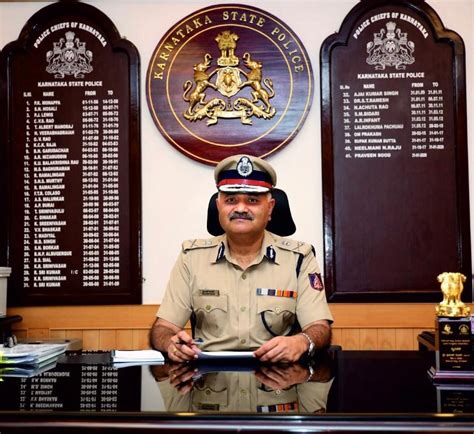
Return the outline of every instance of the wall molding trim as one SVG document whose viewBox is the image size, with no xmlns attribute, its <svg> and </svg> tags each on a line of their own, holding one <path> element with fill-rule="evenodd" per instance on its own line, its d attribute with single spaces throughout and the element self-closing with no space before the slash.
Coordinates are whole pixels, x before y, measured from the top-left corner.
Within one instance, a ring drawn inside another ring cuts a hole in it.
<svg viewBox="0 0 474 434">
<path fill-rule="evenodd" d="M 19 338 L 49 339 L 54 338 L 81 338 L 85 350 L 132 349 L 148 348 L 148 332 L 155 319 L 159 305 L 107 305 L 105 306 L 64 306 L 18 307 L 7 309 L 7 315 L 21 315 L 24 320 L 14 325 L 15 333 Z M 350 303 L 329 303 L 334 317 L 333 332 L 333 343 L 341 345 L 345 349 L 418 349 L 417 336 L 422 330 L 434 330 L 435 312 L 435 303 L 412 303 L 408 304 L 382 303 L 354 304 Z"/>
</svg>

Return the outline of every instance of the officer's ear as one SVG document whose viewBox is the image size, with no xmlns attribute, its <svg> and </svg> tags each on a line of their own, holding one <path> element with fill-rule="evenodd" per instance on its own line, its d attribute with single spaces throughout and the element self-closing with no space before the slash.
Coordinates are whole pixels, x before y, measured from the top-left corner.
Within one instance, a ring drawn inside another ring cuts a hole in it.
<svg viewBox="0 0 474 434">
<path fill-rule="evenodd" d="M 271 195 L 271 193 L 269 193 L 270 197 L 269 204 L 269 210 L 268 221 L 270 221 L 272 217 L 272 213 L 274 209 L 276 201 L 275 200 Z"/>
<path fill-rule="evenodd" d="M 218 191 L 219 192 L 215 193 L 215 202 L 217 210 L 218 212 L 220 207 L 220 206 L 222 202 L 225 198 L 225 193 Z"/>
</svg>

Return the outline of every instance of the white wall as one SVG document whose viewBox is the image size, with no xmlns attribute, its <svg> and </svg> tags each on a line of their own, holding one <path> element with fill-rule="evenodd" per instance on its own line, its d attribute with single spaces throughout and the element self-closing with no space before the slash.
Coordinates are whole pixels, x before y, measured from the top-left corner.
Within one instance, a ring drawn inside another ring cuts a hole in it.
<svg viewBox="0 0 474 434">
<path fill-rule="evenodd" d="M 209 236 L 206 231 L 206 210 L 209 197 L 214 191 L 213 168 L 197 163 L 178 152 L 159 133 L 150 116 L 145 96 L 146 73 L 151 55 L 164 33 L 173 25 L 192 12 L 217 2 L 194 0 L 92 0 L 86 1 L 106 13 L 115 24 L 121 34 L 135 44 L 141 56 L 141 106 L 142 134 L 143 272 L 145 279 L 143 290 L 143 304 L 161 303 L 168 275 L 184 239 Z M 246 0 L 242 3 L 261 8 L 285 22 L 299 37 L 306 48 L 312 63 L 315 82 L 315 93 L 312 108 L 303 127 L 295 139 L 285 148 L 268 159 L 279 175 L 278 185 L 287 192 L 298 229 L 293 237 L 315 244 L 321 268 L 323 260 L 320 117 L 319 78 L 319 50 L 324 38 L 337 31 L 347 13 L 356 4 L 357 0 L 280 0 L 266 1 Z M 468 137 L 474 137 L 474 122 L 472 114 L 473 93 L 471 84 L 473 80 L 472 61 L 474 38 L 474 0 L 428 0 L 429 4 L 436 10 L 447 28 L 454 30 L 463 38 L 466 48 L 468 127 Z M 0 0 L 0 47 L 16 39 L 27 20 L 37 11 L 52 2 L 6 1 Z M 474 153 L 469 143 L 470 186 L 471 202 L 474 205 Z M 218 3 L 241 3 L 236 1 L 222 0 Z"/>
</svg>

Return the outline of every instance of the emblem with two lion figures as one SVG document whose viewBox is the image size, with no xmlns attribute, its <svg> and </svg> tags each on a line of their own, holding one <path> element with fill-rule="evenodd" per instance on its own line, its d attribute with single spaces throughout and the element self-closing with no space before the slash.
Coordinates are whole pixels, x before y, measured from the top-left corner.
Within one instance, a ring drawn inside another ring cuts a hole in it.
<svg viewBox="0 0 474 434">
<path fill-rule="evenodd" d="M 188 80 L 184 83 L 184 91 L 183 98 L 190 105 L 183 115 L 187 120 L 196 121 L 208 117 L 207 125 L 217 124 L 219 118 L 240 118 L 242 124 L 252 125 L 251 117 L 255 116 L 265 119 L 270 119 L 276 114 L 276 109 L 271 105 L 270 100 L 275 94 L 271 78 L 262 78 L 263 63 L 254 59 L 248 51 L 243 54 L 242 58 L 247 71 L 243 70 L 239 67 L 240 60 L 235 54 L 239 35 L 227 30 L 217 35 L 216 39 L 221 55 L 217 60 L 217 68 L 208 74 L 207 70 L 211 67 L 212 57 L 208 52 L 204 56 L 203 62 L 194 65 L 194 90 L 192 81 Z M 218 91 L 224 98 L 213 98 L 207 102 L 205 92 L 208 87 Z M 251 87 L 252 100 L 242 97 L 231 99 L 247 86 Z M 216 80 L 211 81 L 214 75 Z"/>
<path fill-rule="evenodd" d="M 170 29 L 160 41 L 151 59 L 147 74 L 147 96 L 149 108 L 155 124 L 166 139 L 181 152 L 194 160 L 213 165 L 229 155 L 244 153 L 265 157 L 277 151 L 289 143 L 300 129 L 307 115 L 312 102 L 313 86 L 312 70 L 306 50 L 292 30 L 285 24 L 265 11 L 252 7 L 240 5 L 216 5 L 196 12 L 186 17 Z"/>
</svg>

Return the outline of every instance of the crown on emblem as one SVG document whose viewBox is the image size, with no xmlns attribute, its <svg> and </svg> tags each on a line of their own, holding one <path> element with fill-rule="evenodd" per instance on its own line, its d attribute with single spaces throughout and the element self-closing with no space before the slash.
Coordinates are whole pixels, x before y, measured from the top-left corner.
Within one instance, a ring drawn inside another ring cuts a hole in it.
<svg viewBox="0 0 474 434">
<path fill-rule="evenodd" d="M 73 40 L 75 35 L 75 33 L 71 31 L 65 33 L 66 39 L 66 47 L 70 48 L 74 46 Z"/>
<path fill-rule="evenodd" d="M 215 40 L 218 43 L 218 47 L 221 52 L 221 56 L 218 58 L 217 63 L 220 66 L 237 66 L 239 63 L 239 58 L 235 55 L 235 51 L 239 37 L 238 35 L 228 30 L 226 30 L 218 34 Z"/>
<path fill-rule="evenodd" d="M 386 25 L 388 32 L 394 32 L 394 31 L 396 27 L 396 23 L 394 22 L 387 22 Z"/>
</svg>

